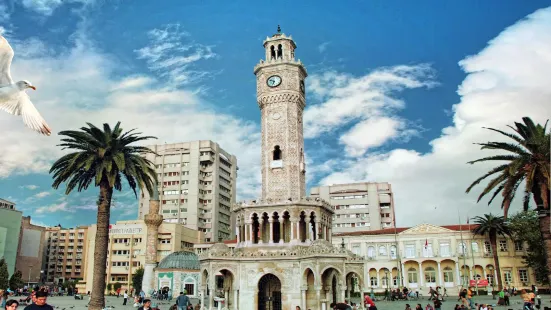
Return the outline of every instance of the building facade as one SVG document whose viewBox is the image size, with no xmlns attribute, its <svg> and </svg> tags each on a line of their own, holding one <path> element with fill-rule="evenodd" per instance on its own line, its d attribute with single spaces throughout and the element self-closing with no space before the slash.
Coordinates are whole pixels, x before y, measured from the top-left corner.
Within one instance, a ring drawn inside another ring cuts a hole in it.
<svg viewBox="0 0 551 310">
<path fill-rule="evenodd" d="M 43 261 L 43 253 L 46 245 L 45 232 L 46 228 L 41 226 L 31 224 L 31 216 L 22 217 L 22 218 L 16 264 L 16 270 L 21 270 L 23 282 L 32 283 L 39 283 L 45 281 L 46 277 Z"/>
<path fill-rule="evenodd" d="M 106 283 L 121 283 L 123 289 L 130 289 L 132 276 L 137 269 L 145 266 L 146 260 L 146 247 L 148 232 L 148 228 L 144 220 L 136 220 L 132 221 L 119 221 L 111 225 L 110 224 L 106 276 Z M 204 238 L 202 232 L 190 229 L 178 223 L 171 223 L 163 222 L 158 229 L 157 240 L 157 262 L 159 262 L 168 255 L 176 251 L 180 251 L 184 249 L 193 248 L 194 244 L 201 242 Z M 78 285 L 79 290 L 92 291 L 93 269 L 95 237 L 97 226 L 94 224 L 89 227 L 88 248 L 84 278 Z"/>
<path fill-rule="evenodd" d="M 44 248 L 43 265 L 45 283 L 52 284 L 59 284 L 69 280 L 74 281 L 78 281 L 84 279 L 87 255 L 91 251 L 88 243 L 89 235 L 89 231 L 87 226 L 81 226 L 73 228 L 63 228 L 59 226 L 45 228 L 44 236 L 45 244 Z"/>
<path fill-rule="evenodd" d="M 236 215 L 237 237 L 234 251 L 226 243 L 216 243 L 200 254 L 202 304 L 213 310 L 219 302 L 224 302 L 224 307 L 230 309 L 294 309 L 297 305 L 304 309 L 328 309 L 331 303 L 342 302 L 350 292 L 360 292 L 363 285 L 364 261 L 344 248 L 336 248 L 331 245 L 331 235 L 333 208 L 330 204 L 319 198 L 305 197 L 305 168 L 303 130 L 303 111 L 306 103 L 305 86 L 306 70 L 300 60 L 295 59 L 296 45 L 292 38 L 282 33 L 278 26 L 278 32 L 264 41 L 265 57 L 254 69 L 257 80 L 257 100 L 261 113 L 261 159 L 262 195 L 260 199 L 234 205 L 233 211 Z"/>
<path fill-rule="evenodd" d="M 145 157 L 152 161 L 155 165 L 159 181 L 159 192 L 161 204 L 161 212 L 165 222 L 174 223 L 180 223 L 191 229 L 204 231 L 204 242 L 211 242 L 231 239 L 235 237 L 234 219 L 232 218 L 231 207 L 235 202 L 236 192 L 237 158 L 225 151 L 215 142 L 205 140 L 172 144 L 166 144 L 150 146 L 150 148 L 159 155 L 149 154 Z M 139 202 L 139 219 L 143 219 L 148 212 L 150 196 L 146 191 L 142 191 Z"/>
<path fill-rule="evenodd" d="M 395 223 L 395 215 L 392 189 L 390 184 L 385 182 L 377 183 L 366 182 L 364 183 L 336 184 L 327 186 L 313 187 L 310 192 L 312 197 L 318 197 L 327 201 L 334 207 L 335 213 L 333 220 L 333 231 L 335 234 L 348 232 L 370 230 L 377 230 L 394 227 Z"/>
<path fill-rule="evenodd" d="M 471 231 L 476 226 L 462 225 L 438 226 L 427 224 L 421 224 L 410 228 L 387 229 L 375 231 L 359 231 L 334 235 L 333 240 L 334 245 L 344 244 L 347 249 L 366 259 L 365 277 L 368 281 L 368 286 L 379 292 L 389 288 L 406 287 L 417 290 L 426 295 L 429 287 L 441 286 L 447 288 L 450 296 L 463 286 L 467 286 L 474 283 L 470 280 L 488 280 L 488 285 L 481 281 L 478 289 L 487 290 L 492 287 L 497 290 L 497 274 L 488 237 L 473 235 Z M 525 252 L 524 245 L 500 236 L 498 240 L 498 254 L 504 287 L 529 288 L 535 281 L 533 271 L 524 265 L 522 256 Z"/>
<path fill-rule="evenodd" d="M 7 264 L 8 272 L 11 277 L 15 271 L 16 261 L 18 250 L 20 231 L 21 231 L 22 215 L 21 211 L 16 210 L 15 203 L 2 199 L 0 199 L 0 258 L 3 257 Z"/>
</svg>

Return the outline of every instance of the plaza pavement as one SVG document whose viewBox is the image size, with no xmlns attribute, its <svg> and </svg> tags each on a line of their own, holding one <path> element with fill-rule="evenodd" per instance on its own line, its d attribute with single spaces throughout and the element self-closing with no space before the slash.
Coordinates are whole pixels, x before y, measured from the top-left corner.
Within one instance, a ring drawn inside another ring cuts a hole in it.
<svg viewBox="0 0 551 310">
<path fill-rule="evenodd" d="M 87 310 L 88 297 L 83 300 L 76 300 L 72 297 L 62 296 L 64 297 L 48 297 L 48 304 L 54 306 L 56 310 Z M 406 302 L 414 309 L 416 304 L 420 303 L 424 309 L 428 302 L 425 297 L 417 301 L 413 300 L 407 301 L 396 301 L 392 302 L 386 301 L 376 301 L 378 310 L 404 310 Z M 109 295 L 106 299 L 106 306 L 111 307 L 115 310 L 131 310 L 138 309 L 133 307 L 133 303 L 129 298 L 128 305 L 122 306 L 123 298 L 119 298 Z M 511 309 L 518 310 L 522 310 L 522 301 L 519 296 L 511 298 L 511 306 L 497 306 L 495 310 L 506 310 Z M 456 297 L 450 297 L 443 303 L 442 310 L 453 310 L 454 306 L 458 303 Z M 491 296 L 475 296 L 475 302 L 479 303 L 494 304 L 498 301 L 493 300 Z M 171 305 L 175 303 L 174 298 L 172 302 L 152 300 L 158 304 L 160 310 L 168 310 Z M 551 307 L 550 295 L 542 295 L 542 310 L 544 306 Z M 195 305 L 198 300 L 192 298 L 192 304 Z M 360 300 L 352 298 L 353 303 Z M 18 310 L 22 310 L 24 306 L 22 304 Z M 251 310 L 256 308 L 252 307 L 249 309 L 241 309 L 244 310 Z"/>
</svg>

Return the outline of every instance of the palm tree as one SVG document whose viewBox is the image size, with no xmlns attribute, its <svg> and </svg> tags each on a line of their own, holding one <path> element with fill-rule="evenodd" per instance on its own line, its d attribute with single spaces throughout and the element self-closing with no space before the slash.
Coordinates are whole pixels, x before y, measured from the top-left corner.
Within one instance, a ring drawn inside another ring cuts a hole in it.
<svg viewBox="0 0 551 310">
<path fill-rule="evenodd" d="M 478 217 L 473 218 L 474 222 L 479 225 L 472 230 L 474 234 L 483 236 L 488 235 L 490 241 L 497 278 L 498 290 L 500 290 L 503 288 L 499 261 L 497 247 L 497 235 L 510 236 L 510 231 L 505 222 L 505 217 L 501 216 L 495 216 L 491 214 L 485 214 L 484 217 L 476 216 Z"/>
<path fill-rule="evenodd" d="M 137 197 L 136 187 L 145 188 L 152 194 L 157 180 L 153 165 L 149 160 L 145 159 L 143 155 L 154 152 L 143 146 L 133 146 L 129 144 L 156 137 L 142 136 L 133 130 L 123 133 L 119 121 L 113 129 L 107 124 L 103 124 L 103 131 L 92 124 L 87 123 L 88 127 L 82 127 L 80 131 L 63 131 L 58 134 L 66 136 L 58 146 L 76 151 L 63 156 L 54 163 L 50 170 L 53 175 L 53 188 L 57 189 L 61 183 L 67 182 L 65 194 L 67 195 L 76 188 L 79 192 L 87 189 L 92 182 L 100 189 L 99 193 L 97 217 L 97 229 L 95 241 L 94 258 L 93 289 L 89 306 L 89 310 L 99 310 L 105 308 L 105 301 L 104 297 L 106 285 L 105 281 L 108 239 L 108 230 L 113 189 L 121 191 L 123 176 Z"/>
<path fill-rule="evenodd" d="M 474 181 L 467 189 L 467 193 L 475 186 L 488 177 L 493 176 L 479 196 L 477 202 L 489 193 L 494 191 L 488 203 L 489 205 L 497 195 L 501 193 L 502 199 L 501 206 L 504 211 L 504 217 L 506 218 L 511 204 L 520 185 L 525 183 L 523 204 L 524 210 L 528 210 L 531 196 L 536 204 L 536 209 L 539 214 L 539 224 L 547 254 L 547 266 L 551 269 L 551 224 L 549 191 L 551 187 L 550 170 L 550 132 L 547 128 L 547 122 L 543 125 L 534 123 L 529 117 L 522 117 L 523 123 L 515 123 L 515 127 L 509 126 L 516 133 L 509 133 L 493 128 L 486 129 L 496 132 L 513 140 L 515 142 L 495 142 L 479 143 L 481 149 L 485 149 L 505 151 L 509 153 L 495 155 L 468 162 L 470 164 L 491 161 L 502 161 L 506 162 L 495 167 Z"/>
</svg>

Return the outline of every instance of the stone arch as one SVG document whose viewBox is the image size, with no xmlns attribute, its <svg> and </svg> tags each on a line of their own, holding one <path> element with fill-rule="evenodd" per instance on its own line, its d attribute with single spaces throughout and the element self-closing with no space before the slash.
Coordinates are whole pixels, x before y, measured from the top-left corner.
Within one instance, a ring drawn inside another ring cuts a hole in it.
<svg viewBox="0 0 551 310">
<path fill-rule="evenodd" d="M 260 218 L 256 212 L 255 212 L 250 215 L 250 216 L 252 231 L 252 236 L 250 236 L 250 239 L 251 243 L 256 244 L 258 244 L 260 240 L 259 235 L 260 226 L 260 222 L 259 220 Z"/>
<path fill-rule="evenodd" d="M 302 281 L 301 286 L 301 290 L 305 290 L 305 294 L 306 300 L 304 300 L 302 305 L 304 309 L 315 309 L 318 305 L 315 287 L 318 285 L 317 281 L 318 279 L 316 275 L 313 271 L 312 267 L 306 267 L 303 271 Z"/>
<path fill-rule="evenodd" d="M 259 278 L 257 286 L 258 288 L 258 300 L 257 309 L 261 310 L 274 309 L 281 309 L 281 292 L 283 284 L 280 277 L 273 273 L 265 273 Z"/>
<path fill-rule="evenodd" d="M 234 294 L 232 294 L 233 290 L 238 289 L 238 282 L 235 271 L 231 270 L 233 268 L 224 266 L 224 267 L 216 269 L 215 276 L 215 295 L 223 295 L 226 301 L 225 304 L 228 308 L 232 308 L 236 303 L 235 299 Z"/>
<path fill-rule="evenodd" d="M 361 293 L 363 289 L 363 277 L 358 272 L 354 271 L 349 271 L 346 273 L 345 280 L 345 290 L 346 288 L 345 298 L 350 301 L 350 296 L 354 293 Z"/>
<path fill-rule="evenodd" d="M 343 275 L 341 271 L 335 267 L 331 266 L 326 266 L 321 273 L 322 277 L 322 290 L 321 294 L 324 298 L 328 300 L 330 304 L 340 302 L 344 297 L 341 292 L 343 284 L 341 275 Z"/>
<path fill-rule="evenodd" d="M 283 54 L 283 48 L 282 44 L 278 44 L 277 52 L 277 56 L 278 60 L 280 58 L 282 58 Z"/>
<path fill-rule="evenodd" d="M 339 274 L 343 274 L 343 272 L 339 268 L 332 265 L 328 265 L 330 266 L 326 266 L 321 270 L 321 274 L 322 274 L 329 269 L 335 269 Z"/>
<path fill-rule="evenodd" d="M 271 58 L 269 59 L 275 59 L 276 57 L 276 53 L 275 48 L 272 44 L 272 46 L 270 46 L 270 56 Z"/>
</svg>

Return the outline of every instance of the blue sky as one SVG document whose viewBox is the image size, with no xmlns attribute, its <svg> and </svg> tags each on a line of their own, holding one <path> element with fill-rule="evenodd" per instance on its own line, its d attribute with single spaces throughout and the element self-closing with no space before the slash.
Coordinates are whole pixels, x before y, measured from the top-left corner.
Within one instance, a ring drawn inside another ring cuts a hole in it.
<svg viewBox="0 0 551 310">
<path fill-rule="evenodd" d="M 15 79 L 30 79 L 39 89 L 30 96 L 54 132 L 78 128 L 88 121 L 98 124 L 120 120 L 126 129 L 138 128 L 146 134 L 158 136 L 161 143 L 211 138 L 239 158 L 238 192 L 240 200 L 259 196 L 259 113 L 255 98 L 254 65 L 263 57 L 262 40 L 274 33 L 278 24 L 297 41 L 297 54 L 309 71 L 305 124 L 308 186 L 361 181 L 387 181 L 393 185 L 399 227 L 424 222 L 448 224 L 457 222 L 458 213 L 463 217 L 490 212 L 500 213 L 499 207 L 475 203 L 476 194 L 464 195 L 465 188 L 489 166 L 467 166 L 464 162 L 485 155 L 471 143 L 496 138 L 480 129 L 484 126 L 504 128 L 526 114 L 541 122 L 551 114 L 548 103 L 551 95 L 547 85 L 551 64 L 546 54 L 551 52 L 551 12 L 546 1 L 335 1 L 267 2 L 163 1 L 161 6 L 153 1 L 35 0 L 9 0 L 0 5 L 0 29 L 16 50 L 11 72 Z M 56 145 L 60 136 L 41 137 L 26 129 L 19 118 L 1 113 L 0 126 L 0 197 L 13 201 L 37 223 L 69 226 L 94 223 L 97 188 L 65 197 L 63 189 L 53 191 L 48 170 L 53 160 L 63 153 Z M 127 189 L 117 194 L 111 221 L 136 218 L 137 202 Z"/>
</svg>

